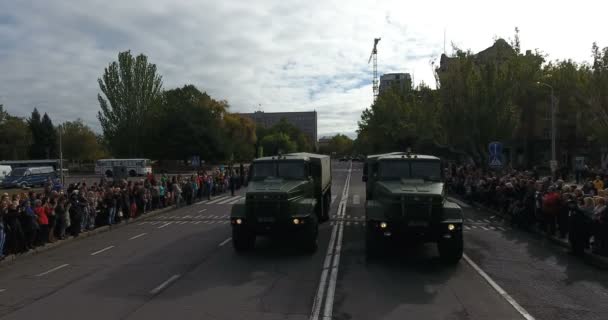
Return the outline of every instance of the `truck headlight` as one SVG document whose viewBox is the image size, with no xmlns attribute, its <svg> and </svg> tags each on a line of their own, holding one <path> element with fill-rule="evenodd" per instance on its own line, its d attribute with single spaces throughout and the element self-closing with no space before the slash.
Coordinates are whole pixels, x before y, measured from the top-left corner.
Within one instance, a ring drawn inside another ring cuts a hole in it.
<svg viewBox="0 0 608 320">
<path fill-rule="evenodd" d="M 387 224 L 386 222 L 381 222 L 379 225 L 380 228 L 382 229 L 386 229 L 388 225 Z"/>
<path fill-rule="evenodd" d="M 301 223 L 300 219 L 296 218 L 293 219 L 293 224 L 295 225 L 299 225 Z"/>
<path fill-rule="evenodd" d="M 454 224 L 448 224 L 448 230 L 451 231 L 452 231 L 456 228 Z"/>
<path fill-rule="evenodd" d="M 244 222 L 243 221 L 241 218 L 237 218 L 233 220 L 233 224 L 240 225 Z"/>
</svg>

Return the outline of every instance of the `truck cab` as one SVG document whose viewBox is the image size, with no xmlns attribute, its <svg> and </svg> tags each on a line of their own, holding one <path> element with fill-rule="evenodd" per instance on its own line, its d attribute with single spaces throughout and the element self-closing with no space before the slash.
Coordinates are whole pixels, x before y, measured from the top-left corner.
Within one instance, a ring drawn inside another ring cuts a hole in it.
<svg viewBox="0 0 608 320">
<path fill-rule="evenodd" d="M 441 161 L 438 157 L 395 152 L 387 154 L 370 156 L 366 161 L 364 176 L 368 198 L 366 204 L 366 252 L 370 257 L 382 251 L 388 241 L 401 241 L 432 242 L 437 244 L 441 258 L 447 262 L 457 262 L 462 256 L 463 247 L 462 226 L 463 221 L 461 209 L 458 205 L 447 200 L 445 186 L 442 178 Z"/>
<path fill-rule="evenodd" d="M 277 236 L 282 235 L 296 238 L 296 244 L 307 249 L 316 250 L 318 230 L 318 224 L 329 220 L 329 207 L 331 200 L 331 162 L 328 156 L 305 153 L 295 153 L 261 158 L 253 161 L 250 168 L 250 177 L 246 192 L 245 198 L 233 206 L 231 214 L 231 222 L 233 234 L 233 245 L 238 252 L 255 248 L 255 240 L 257 236 Z"/>
</svg>

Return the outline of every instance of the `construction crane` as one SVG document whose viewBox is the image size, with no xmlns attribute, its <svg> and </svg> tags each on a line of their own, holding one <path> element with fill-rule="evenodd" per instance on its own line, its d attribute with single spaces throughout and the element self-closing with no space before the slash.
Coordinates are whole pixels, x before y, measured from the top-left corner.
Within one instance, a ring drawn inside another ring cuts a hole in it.
<svg viewBox="0 0 608 320">
<path fill-rule="evenodd" d="M 375 102 L 377 98 L 379 91 L 379 82 L 377 72 L 377 48 L 378 42 L 382 39 L 380 38 L 375 38 L 373 48 L 368 61 L 368 65 L 373 59 L 373 101 Z"/>
</svg>

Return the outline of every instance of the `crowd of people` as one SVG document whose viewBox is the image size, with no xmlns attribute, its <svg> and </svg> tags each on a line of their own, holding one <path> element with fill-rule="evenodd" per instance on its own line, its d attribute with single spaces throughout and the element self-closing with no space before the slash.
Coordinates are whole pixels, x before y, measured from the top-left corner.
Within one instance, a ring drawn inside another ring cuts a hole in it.
<svg viewBox="0 0 608 320">
<path fill-rule="evenodd" d="M 608 176 L 599 175 L 587 178 L 580 185 L 575 182 L 569 184 L 558 178 L 542 177 L 535 170 L 527 171 L 510 170 L 502 174 L 470 166 L 461 166 L 451 165 L 446 167 L 445 177 L 451 192 L 457 193 L 470 203 L 475 202 L 499 211 L 511 217 L 512 223 L 523 228 L 538 228 L 548 235 L 570 240 L 573 254 L 581 254 L 589 247 L 597 254 L 608 255 L 608 188 Z"/>
<path fill-rule="evenodd" d="M 245 183 L 246 172 L 239 174 L 234 170 L 217 170 L 185 176 L 151 175 L 135 181 L 130 180 L 110 181 L 103 179 L 90 185 L 83 181 L 65 187 L 57 180 L 49 180 L 41 192 L 27 191 L 12 194 L 4 193 L 0 200 L 0 260 L 9 254 L 19 254 L 70 236 L 77 237 L 82 233 L 106 225 L 112 225 L 125 222 L 154 210 L 172 206 L 179 207 L 192 204 L 198 200 L 211 197 L 229 191 L 233 194 Z"/>
</svg>

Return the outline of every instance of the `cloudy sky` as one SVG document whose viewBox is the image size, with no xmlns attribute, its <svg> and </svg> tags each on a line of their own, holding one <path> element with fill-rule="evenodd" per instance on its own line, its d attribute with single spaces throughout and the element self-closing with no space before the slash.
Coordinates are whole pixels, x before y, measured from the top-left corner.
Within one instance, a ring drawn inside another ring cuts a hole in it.
<svg viewBox="0 0 608 320">
<path fill-rule="evenodd" d="M 449 54 L 452 42 L 460 48 L 478 51 L 490 46 L 496 37 L 511 38 L 516 26 L 520 28 L 522 49 L 540 49 L 552 59 L 571 58 L 580 62 L 589 60 L 591 43 L 595 41 L 601 46 L 608 46 L 608 34 L 603 1 L 458 1 L 260 0 L 251 1 L 183 0 L 2 0 L 0 4 L 0 101 L 10 113 L 26 117 L 34 107 L 49 114 L 56 123 L 81 118 L 96 130 L 100 128 L 95 116 L 99 108 L 96 96 L 99 91 L 97 81 L 106 66 L 117 57 L 118 52 L 126 50 L 147 55 L 163 77 L 164 88 L 193 84 L 218 99 L 228 100 L 234 113 L 261 109 L 268 112 L 316 110 L 319 114 L 319 134 L 354 133 L 362 110 L 371 104 L 371 65 L 367 64 L 374 37 L 382 37 L 379 47 L 379 73 L 410 72 L 416 82 L 434 83 L 431 63 L 444 51 L 444 29 Z"/>
</svg>

